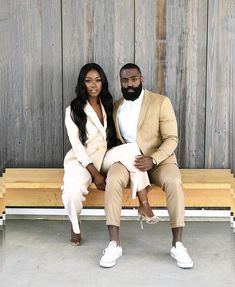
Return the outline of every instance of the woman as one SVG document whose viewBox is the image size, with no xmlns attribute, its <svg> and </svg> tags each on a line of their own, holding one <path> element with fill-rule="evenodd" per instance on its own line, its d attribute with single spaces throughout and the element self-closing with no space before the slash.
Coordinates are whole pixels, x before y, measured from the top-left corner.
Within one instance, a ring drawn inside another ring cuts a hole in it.
<svg viewBox="0 0 235 287">
<path fill-rule="evenodd" d="M 108 83 L 104 72 L 98 64 L 90 63 L 83 66 L 79 74 L 77 85 L 75 91 L 77 96 L 66 109 L 65 122 L 69 139 L 72 147 L 70 151 L 66 154 L 64 161 L 64 181 L 62 199 L 71 223 L 71 243 L 78 246 L 81 240 L 79 218 L 82 208 L 82 201 L 85 200 L 84 195 L 88 193 L 88 187 L 93 181 L 99 190 L 105 190 L 105 173 L 113 162 L 119 161 L 126 166 L 129 171 L 131 176 L 133 197 L 138 190 L 138 195 L 140 202 L 147 201 L 147 187 L 150 185 L 147 173 L 138 172 L 134 166 L 134 157 L 138 154 L 132 149 L 131 153 L 129 145 L 122 145 L 127 147 L 129 156 L 124 156 L 124 162 L 115 156 L 121 149 L 117 146 L 117 153 L 112 148 L 117 144 L 116 133 L 112 116 L 113 108 L 113 100 L 108 88 Z M 158 222 L 148 203 L 145 207 L 141 207 L 141 214 L 147 222 L 152 223 Z"/>
</svg>

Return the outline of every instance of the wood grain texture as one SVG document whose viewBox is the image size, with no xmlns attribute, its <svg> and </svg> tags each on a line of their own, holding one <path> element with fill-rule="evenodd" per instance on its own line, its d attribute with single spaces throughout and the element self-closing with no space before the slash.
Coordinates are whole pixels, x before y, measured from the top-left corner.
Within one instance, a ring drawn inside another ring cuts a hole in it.
<svg viewBox="0 0 235 287">
<path fill-rule="evenodd" d="M 60 1 L 55 0 L 41 1 L 42 19 L 42 67 L 41 65 L 42 73 L 42 83 L 43 112 L 42 117 L 44 128 L 43 137 L 41 140 L 43 143 L 45 148 L 44 161 L 44 166 L 49 167 L 57 167 L 62 166 L 63 160 L 63 126 L 64 124 L 62 114 L 63 109 L 62 102 L 62 58 L 61 35 L 61 10 Z M 40 143 L 40 139 L 38 139 L 38 144 Z"/>
<path fill-rule="evenodd" d="M 61 191 L 57 189 L 20 189 L 8 188 L 6 195 L 6 201 L 5 203 L 7 207 L 16 206 L 22 207 L 26 206 L 35 207 L 62 207 L 63 205 L 61 197 Z M 185 206 L 188 207 L 225 207 L 229 208 L 231 205 L 230 190 L 229 188 L 211 189 L 206 189 L 200 188 L 198 189 L 185 189 Z M 84 203 L 84 207 L 104 207 L 104 193 L 100 191 L 96 190 L 91 190 L 89 194 L 86 196 L 86 200 Z M 149 202 L 152 207 L 166 207 L 166 201 L 164 193 L 159 187 L 155 187 L 149 194 Z M 125 189 L 123 195 L 123 207 L 138 207 L 139 205 L 138 199 L 131 199 L 130 194 L 130 190 Z M 4 206 L 2 208 L 4 211 Z"/>
<path fill-rule="evenodd" d="M 36 207 L 43 206 L 63 206 L 61 198 L 61 187 L 63 176 L 63 169 L 7 169 L 3 176 L 3 181 L 6 192 L 6 206 L 32 206 Z M 182 177 L 186 207 L 231 207 L 231 188 L 233 179 L 229 170 L 208 170 L 184 169 L 182 172 Z M 84 206 L 97 207 L 104 207 L 104 192 L 97 190 L 95 185 L 91 184 L 89 188 L 90 192 L 86 197 L 86 201 L 84 202 Z M 154 185 L 148 196 L 151 206 L 155 206 L 159 207 L 166 206 L 166 200 L 165 195 L 161 188 Z M 131 199 L 130 193 L 130 189 L 126 188 L 123 193 L 123 206 L 128 207 L 135 207 L 139 206 L 138 199 Z"/>
<path fill-rule="evenodd" d="M 228 37 L 226 29 L 226 24 L 228 12 L 228 6 L 229 0 L 223 1 L 216 0 L 214 1 L 209 1 L 208 12 L 208 38 L 207 61 L 207 79 L 206 102 L 206 126 L 205 149 L 205 167 L 209 168 L 214 167 L 222 167 L 226 168 L 229 167 L 229 109 L 230 109 L 228 84 L 227 80 L 229 68 L 228 51 Z"/>
<path fill-rule="evenodd" d="M 7 160 L 7 149 L 6 151 L 7 143 L 7 119 L 8 109 L 9 87 L 10 86 L 9 77 L 10 72 L 9 65 L 9 59 L 12 52 L 10 34 L 10 8 L 7 0 L 2 0 L 0 3 L 0 87 L 1 91 L 0 100 L 0 177 L 4 170 Z"/>
<path fill-rule="evenodd" d="M 109 83 L 110 91 L 113 96 L 114 100 L 118 100 L 121 96 L 121 92 L 119 75 L 119 71 L 122 66 L 128 62 L 134 62 L 134 37 L 135 33 L 134 20 L 134 0 L 127 1 L 123 0 L 116 1 L 114 0 L 100 0 L 94 1 L 95 5 L 94 20 L 94 60 L 102 66 L 107 76 Z"/>
<path fill-rule="evenodd" d="M 225 28 L 228 39 L 228 55 L 227 59 L 228 63 L 228 76 L 226 80 L 226 86 L 228 87 L 229 101 L 229 116 L 230 114 L 229 123 L 229 152 L 230 166 L 234 175 L 235 175 L 235 108 L 234 110 L 235 104 L 235 1 L 229 1 L 227 11 L 227 18 L 225 21 Z"/>
<path fill-rule="evenodd" d="M 155 30 L 156 22 L 156 7 L 157 1 L 155 0 L 144 1 L 140 0 L 136 0 L 135 3 L 135 62 L 140 68 L 144 77 L 144 87 L 150 90 L 155 91 L 157 90 L 156 83 L 156 65 L 155 61 L 156 49 L 156 28 Z"/>
<path fill-rule="evenodd" d="M 168 95 L 172 101 L 177 117 L 180 141 L 177 152 L 180 167 L 197 168 L 231 168 L 235 173 L 235 83 L 234 79 L 235 55 L 235 0 L 192 0 L 184 1 L 162 0 L 68 0 L 64 1 L 52 0 L 0 0 L 0 86 L 1 90 L 0 105 L 0 175 L 6 167 L 58 167 L 62 165 L 64 153 L 70 148 L 64 126 L 64 110 L 75 96 L 74 90 L 80 68 L 87 62 L 95 61 L 103 67 L 109 81 L 110 90 L 115 100 L 121 98 L 119 78 L 119 71 L 122 65 L 128 62 L 136 62 L 140 67 L 145 77 L 145 86 L 149 89 Z"/>
<path fill-rule="evenodd" d="M 179 135 L 179 144 L 177 153 L 180 167 L 187 167 L 196 168 L 204 166 L 204 138 L 205 116 L 205 97 L 206 75 L 206 42 L 207 20 L 207 0 L 199 1 L 166 1 L 166 79 L 165 79 L 166 93 L 170 98 L 173 104 L 177 116 Z"/>
<path fill-rule="evenodd" d="M 13 45 L 13 53 L 9 60 L 10 71 L 9 103 L 7 145 L 7 166 L 57 166 L 62 164 L 63 144 L 61 141 L 62 135 L 61 104 L 62 100 L 61 79 L 61 52 L 60 5 L 60 1 L 10 1 L 11 25 L 11 34 Z"/>
<path fill-rule="evenodd" d="M 161 94 L 164 95 L 166 94 L 165 88 L 165 84 L 166 62 L 166 1 L 164 0 L 159 0 L 158 2 L 157 0 L 156 13 L 156 75 L 155 79 L 156 83 L 156 91 Z"/>
</svg>

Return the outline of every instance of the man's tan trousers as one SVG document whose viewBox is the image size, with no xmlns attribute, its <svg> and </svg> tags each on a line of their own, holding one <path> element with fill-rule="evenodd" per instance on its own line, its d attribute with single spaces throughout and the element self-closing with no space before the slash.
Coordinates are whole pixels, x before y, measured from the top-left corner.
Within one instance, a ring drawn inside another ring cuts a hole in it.
<svg viewBox="0 0 235 287">
<path fill-rule="evenodd" d="M 180 227 L 184 227 L 184 195 L 182 185 L 181 175 L 178 166 L 175 164 L 164 164 L 154 168 L 148 173 L 149 175 L 150 182 L 157 185 L 162 188 L 165 193 L 166 197 L 167 207 L 170 219 L 170 223 L 172 228 Z M 106 224 L 109 225 L 120 226 L 120 219 L 122 204 L 122 193 L 124 188 L 128 185 L 129 181 L 129 172 L 122 164 L 118 163 L 114 163 L 112 167 L 109 169 L 106 180 L 105 201 Z"/>
</svg>

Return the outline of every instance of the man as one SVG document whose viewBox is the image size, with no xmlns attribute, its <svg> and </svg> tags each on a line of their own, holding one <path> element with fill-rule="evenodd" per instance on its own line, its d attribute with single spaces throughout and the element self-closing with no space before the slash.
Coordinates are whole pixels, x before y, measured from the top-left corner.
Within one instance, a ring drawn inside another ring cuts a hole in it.
<svg viewBox="0 0 235 287">
<path fill-rule="evenodd" d="M 139 67 L 133 63 L 128 63 L 121 68 L 120 73 L 121 86 L 123 98 L 115 103 L 114 110 L 114 118 L 118 137 L 123 143 L 128 142 L 136 142 L 141 150 L 143 155 L 136 159 L 135 166 L 141 171 L 147 171 L 151 182 L 161 187 L 165 192 L 173 239 L 170 254 L 176 261 L 178 266 L 182 268 L 189 268 L 193 267 L 193 262 L 182 243 L 182 235 L 184 224 L 184 196 L 182 186 L 181 175 L 177 163 L 176 157 L 174 152 L 178 143 L 177 124 L 174 112 L 169 98 L 158 94 L 153 93 L 142 88 L 143 77 Z M 119 230 L 120 224 L 120 218 L 122 203 L 122 192 L 128 183 L 129 179 L 129 174 L 125 167 L 119 163 L 115 163 L 110 169 L 107 175 L 105 197 L 105 209 L 108 229 L 110 237 L 110 242 L 103 255 L 100 261 L 100 265 L 104 267 L 111 267 L 115 265 L 117 260 L 122 254 L 122 248 L 120 244 Z"/>
</svg>

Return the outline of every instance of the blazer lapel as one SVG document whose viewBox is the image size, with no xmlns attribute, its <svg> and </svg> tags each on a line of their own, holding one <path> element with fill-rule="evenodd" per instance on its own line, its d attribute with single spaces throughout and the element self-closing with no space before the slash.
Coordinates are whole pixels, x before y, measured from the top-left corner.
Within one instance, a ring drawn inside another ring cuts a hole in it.
<svg viewBox="0 0 235 287">
<path fill-rule="evenodd" d="M 146 115 L 146 113 L 150 104 L 150 100 L 149 93 L 146 89 L 144 92 L 144 95 L 140 111 L 139 119 L 138 120 L 137 129 L 140 129 L 141 125 L 142 126 L 144 119 Z"/>
<path fill-rule="evenodd" d="M 88 101 L 86 105 L 84 108 L 84 110 L 87 115 L 93 123 L 98 129 L 105 139 L 106 137 L 107 119 L 106 113 L 102 104 L 101 105 L 102 112 L 104 121 L 104 126 L 103 126 L 98 117 L 96 113 L 93 109 L 91 105 L 90 105 Z"/>
</svg>

